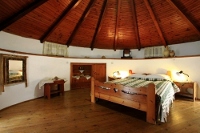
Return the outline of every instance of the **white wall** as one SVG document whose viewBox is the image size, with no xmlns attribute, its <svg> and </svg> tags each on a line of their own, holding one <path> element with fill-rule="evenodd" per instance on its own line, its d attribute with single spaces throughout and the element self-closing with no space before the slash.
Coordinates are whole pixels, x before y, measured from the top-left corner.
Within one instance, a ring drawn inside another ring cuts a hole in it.
<svg viewBox="0 0 200 133">
<path fill-rule="evenodd" d="M 39 40 L 31 39 L 26 38 L 18 36 L 1 31 L 0 32 L 0 38 L 1 42 L 0 44 L 0 48 L 5 49 L 17 51 L 25 52 L 29 53 L 42 54 L 43 49 L 43 45 Z M 118 50 L 114 51 L 115 50 L 110 50 L 94 49 L 92 52 L 90 48 L 86 48 L 76 47 L 70 46 L 68 50 L 69 54 L 69 57 L 79 57 L 83 58 L 83 57 L 87 56 L 91 58 L 101 58 L 102 56 L 106 56 L 106 58 L 121 58 L 123 52 L 122 50 Z M 182 44 L 170 45 L 169 44 L 170 49 L 174 50 L 176 56 L 181 56 L 196 55 L 200 55 L 200 41 L 196 41 L 198 42 L 191 42 Z M 132 56 L 134 58 L 144 58 L 144 49 L 139 50 L 131 50 Z"/>
<path fill-rule="evenodd" d="M 179 44 L 171 45 L 169 45 L 169 48 L 172 50 L 174 50 L 176 58 L 178 56 L 187 56 L 196 55 L 200 55 L 200 41 L 195 41 L 197 42 L 191 42 Z M 141 51 L 137 50 L 131 50 L 132 56 L 134 58 L 144 58 L 144 49 L 139 50 Z"/>
<path fill-rule="evenodd" d="M 18 36 L 11 34 L 1 31 L 0 34 L 0 38 L 1 42 L 0 44 L 0 48 L 5 49 L 17 51 L 30 53 L 41 54 L 43 49 L 43 44 L 38 40 L 25 38 L 20 36 Z"/>
<path fill-rule="evenodd" d="M 9 60 L 9 70 L 22 70 L 23 67 L 22 66 L 23 62 L 18 60 Z"/>
<path fill-rule="evenodd" d="M 1 31 L 0 34 L 0 38 L 1 42 L 0 44 L 0 48 L 4 49 L 17 51 L 29 53 L 42 54 L 43 50 L 43 44 L 38 40 L 25 38 L 20 36 L 18 36 L 8 33 Z M 112 50 L 108 50 L 94 49 L 93 52 L 90 48 L 86 48 L 76 47 L 70 46 L 68 50 L 69 56 L 70 57 L 79 57 L 83 58 L 86 56 L 90 57 L 91 58 L 102 58 L 100 57 L 105 56 L 108 58 L 121 58 L 122 54 L 122 50 L 115 50 L 117 51 Z"/>
<path fill-rule="evenodd" d="M 5 85 L 4 89 L 5 91 L 0 94 L 0 101 L 4 101 L 0 103 L 0 109 L 4 108 L 8 106 L 22 102 L 28 100 L 43 96 L 43 89 L 39 89 L 38 84 L 41 80 L 48 77 L 51 78 L 57 76 L 60 78 L 65 78 L 69 79 L 69 77 L 70 69 L 68 64 L 66 58 L 54 58 L 50 57 L 38 56 L 25 55 L 23 56 L 28 56 L 27 61 L 27 77 L 28 87 L 25 87 L 25 83 L 19 83 L 15 84 Z M 68 80 L 65 84 L 65 90 L 69 90 L 69 82 Z M 11 54 L 13 54 L 12 53 L 0 51 L 0 53 Z"/>
<path fill-rule="evenodd" d="M 164 73 L 168 70 L 174 71 L 178 71 L 182 70 L 190 75 L 189 80 L 196 81 L 200 86 L 200 79 L 198 75 L 200 75 L 200 70 L 199 72 L 200 64 L 200 57 L 174 58 L 152 59 L 120 60 L 122 59 L 94 59 L 100 57 L 104 54 L 106 57 L 115 58 L 120 58 L 122 54 L 121 51 L 103 50 L 97 50 L 91 51 L 90 49 L 70 47 L 69 50 L 69 55 L 74 56 L 81 57 L 86 56 L 90 56 L 90 59 L 70 58 L 57 58 L 41 56 L 29 55 L 23 55 L 28 56 L 27 63 L 27 73 L 28 87 L 26 88 L 24 83 L 13 84 L 5 86 L 5 92 L 0 94 L 0 99 L 1 103 L 0 106 L 0 110 L 2 109 L 18 103 L 43 96 L 43 89 L 39 89 L 38 84 L 41 79 L 48 77 L 53 77 L 57 76 L 61 78 L 65 78 L 69 80 L 65 84 L 65 91 L 70 90 L 70 62 L 103 63 L 107 63 L 107 75 L 112 75 L 113 72 L 117 70 L 124 71 L 128 71 L 130 68 L 133 72 L 142 73 Z M 36 51 L 39 53 L 43 50 L 39 49 L 42 48 L 41 44 L 36 41 L 36 40 L 24 38 L 2 32 L 0 32 L 0 38 L 1 42 L 0 44 L 0 48 L 11 50 L 21 51 L 26 52 L 36 53 Z M 189 44 L 191 45 L 190 49 L 196 54 L 199 54 L 199 42 Z M 131 52 L 134 57 L 143 57 L 142 51 L 135 50 Z M 180 54 L 182 54 L 184 47 L 179 48 L 174 46 L 177 50 L 180 50 Z M 0 53 L 13 54 L 13 53 L 6 52 L 0 51 Z M 200 98 L 200 90 L 198 90 L 198 98 Z M 190 51 L 188 50 L 184 53 L 191 54 L 187 52 Z M 27 48 L 30 46 L 32 48 Z"/>
</svg>

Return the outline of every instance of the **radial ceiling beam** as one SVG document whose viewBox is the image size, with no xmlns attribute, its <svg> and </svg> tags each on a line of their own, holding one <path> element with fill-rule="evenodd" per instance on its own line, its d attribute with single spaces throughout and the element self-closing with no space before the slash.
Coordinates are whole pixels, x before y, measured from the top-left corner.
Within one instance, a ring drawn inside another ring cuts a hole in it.
<svg viewBox="0 0 200 133">
<path fill-rule="evenodd" d="M 115 36 L 114 41 L 113 48 L 116 52 L 116 49 L 118 41 L 118 32 L 119 18 L 120 10 L 121 4 L 121 0 L 116 1 L 118 2 L 117 7 L 116 18 L 115 31 L 114 38 Z"/>
<path fill-rule="evenodd" d="M 97 36 L 101 28 L 101 25 L 102 19 L 104 15 L 107 3 L 107 0 L 104 0 L 104 2 L 102 6 L 101 12 L 99 17 L 97 25 L 95 29 L 95 31 L 91 44 L 90 48 L 91 48 L 92 51 L 94 48 L 94 44 L 96 40 L 96 36 Z"/>
<path fill-rule="evenodd" d="M 78 30 L 82 23 L 85 19 L 89 13 L 92 5 L 95 3 L 95 0 L 90 0 L 90 1 L 82 15 L 75 27 L 67 42 L 66 44 L 69 48 L 69 44 L 70 45 Z"/>
<path fill-rule="evenodd" d="M 36 1 L 24 8 L 10 17 L 1 23 L 0 24 L 0 31 L 11 25 L 11 24 L 15 22 L 30 12 L 38 7 L 44 3 L 48 1 L 49 0 L 39 0 L 37 1 Z"/>
<path fill-rule="evenodd" d="M 200 37 L 200 29 L 198 29 L 198 28 L 189 18 L 189 16 L 188 18 L 185 12 L 184 14 L 184 11 L 180 8 L 171 0 L 167 0 L 167 2 L 177 11 L 175 12 L 179 12 L 178 13 L 186 22 Z"/>
<path fill-rule="evenodd" d="M 77 5 L 81 2 L 78 0 L 72 0 L 71 2 L 62 13 L 58 19 L 56 20 L 55 21 L 51 26 L 46 32 L 40 39 L 40 42 L 43 43 L 50 35 L 59 25 L 66 17 L 71 10 L 77 6 L 79 6 Z"/>
<path fill-rule="evenodd" d="M 160 27 L 158 23 L 158 21 L 155 16 L 153 12 L 152 8 L 149 2 L 149 0 L 144 0 L 146 6 L 153 21 L 156 28 L 161 39 L 163 45 L 166 46 L 167 46 L 167 44 L 162 32 Z"/>
<path fill-rule="evenodd" d="M 133 0 L 131 0 L 131 6 L 133 14 L 134 25 L 135 29 L 134 27 L 135 30 L 136 40 L 137 49 L 140 50 L 141 48 L 140 40 L 139 35 L 138 25 L 137 20 L 136 11 L 135 4 Z"/>
</svg>

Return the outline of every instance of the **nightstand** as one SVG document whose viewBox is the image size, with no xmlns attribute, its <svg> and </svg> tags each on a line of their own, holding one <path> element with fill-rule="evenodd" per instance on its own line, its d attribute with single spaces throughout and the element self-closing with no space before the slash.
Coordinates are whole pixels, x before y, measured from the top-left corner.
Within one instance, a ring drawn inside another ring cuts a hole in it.
<svg viewBox="0 0 200 133">
<path fill-rule="evenodd" d="M 193 98 L 194 103 L 195 102 L 196 96 L 197 85 L 196 82 L 182 82 L 174 81 L 175 84 L 180 88 L 180 92 L 176 94 L 179 95 Z M 187 89 L 189 88 L 193 90 L 193 94 L 190 94 Z"/>
<path fill-rule="evenodd" d="M 121 79 L 121 77 L 116 77 L 108 76 L 108 81 L 116 80 L 117 79 Z"/>
</svg>

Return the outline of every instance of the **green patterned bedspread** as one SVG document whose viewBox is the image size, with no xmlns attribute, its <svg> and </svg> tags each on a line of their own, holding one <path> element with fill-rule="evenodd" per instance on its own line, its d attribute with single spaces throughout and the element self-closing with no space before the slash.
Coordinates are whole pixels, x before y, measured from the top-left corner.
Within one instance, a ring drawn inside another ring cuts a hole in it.
<svg viewBox="0 0 200 133">
<path fill-rule="evenodd" d="M 167 115 L 169 112 L 169 110 L 170 106 L 174 99 L 174 94 L 180 91 L 180 90 L 176 84 L 175 84 L 171 81 L 167 80 L 163 80 L 153 79 L 154 80 L 146 79 L 142 79 L 127 77 L 128 78 L 114 80 L 112 81 L 107 82 L 107 83 L 111 83 L 120 84 L 126 86 L 135 88 L 138 87 L 146 86 L 150 83 L 154 83 L 156 88 L 156 93 L 159 97 L 159 103 L 158 101 L 156 102 L 160 104 L 158 105 L 157 105 L 159 109 L 158 110 L 158 117 L 159 121 L 163 122 L 167 121 Z"/>
</svg>

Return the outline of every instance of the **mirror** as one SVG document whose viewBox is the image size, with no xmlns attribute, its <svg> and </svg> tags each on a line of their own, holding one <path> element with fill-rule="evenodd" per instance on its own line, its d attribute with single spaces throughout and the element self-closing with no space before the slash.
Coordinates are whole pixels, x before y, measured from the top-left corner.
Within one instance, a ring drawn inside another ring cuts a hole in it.
<svg viewBox="0 0 200 133">
<path fill-rule="evenodd" d="M 21 56 L 7 55 L 3 55 L 4 61 L 4 84 L 8 84 L 21 82 L 25 82 L 26 86 L 27 86 L 26 68 L 26 61 L 27 57 L 25 56 Z"/>
</svg>

